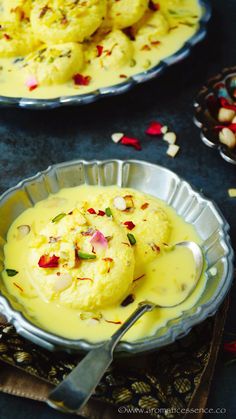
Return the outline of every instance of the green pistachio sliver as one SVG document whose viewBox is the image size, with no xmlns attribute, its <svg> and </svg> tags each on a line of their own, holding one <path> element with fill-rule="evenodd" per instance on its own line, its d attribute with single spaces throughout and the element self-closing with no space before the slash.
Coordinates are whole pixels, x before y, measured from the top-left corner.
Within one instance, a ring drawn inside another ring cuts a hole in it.
<svg viewBox="0 0 236 419">
<path fill-rule="evenodd" d="M 127 236 L 131 245 L 135 245 L 136 244 L 136 240 L 133 234 L 132 233 L 128 233 Z"/>
<path fill-rule="evenodd" d="M 96 255 L 92 254 L 85 253 L 80 251 L 77 251 L 78 257 L 81 259 L 88 260 L 92 259 L 96 259 Z"/>
<path fill-rule="evenodd" d="M 107 207 L 105 210 L 105 214 L 109 217 L 112 217 L 112 212 L 110 208 L 111 207 Z"/>
<path fill-rule="evenodd" d="M 17 275 L 19 272 L 13 269 L 6 269 L 7 274 L 9 277 L 13 277 Z"/>
<path fill-rule="evenodd" d="M 59 213 L 56 217 L 52 219 L 52 223 L 57 223 L 58 222 L 66 216 L 66 214 L 65 213 L 61 213 L 60 215 Z"/>
</svg>

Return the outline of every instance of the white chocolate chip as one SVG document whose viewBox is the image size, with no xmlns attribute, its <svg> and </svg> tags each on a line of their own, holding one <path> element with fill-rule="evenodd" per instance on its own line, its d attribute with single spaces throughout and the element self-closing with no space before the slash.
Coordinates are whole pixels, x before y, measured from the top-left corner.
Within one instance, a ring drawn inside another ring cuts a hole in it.
<svg viewBox="0 0 236 419">
<path fill-rule="evenodd" d="M 231 122 L 233 119 L 235 115 L 235 111 L 230 109 L 222 108 L 220 108 L 218 114 L 218 120 L 221 122 Z"/>
<path fill-rule="evenodd" d="M 230 188 L 232 189 L 228 189 L 228 193 L 229 197 L 235 198 L 236 196 L 236 188 Z"/>
<path fill-rule="evenodd" d="M 168 128 L 166 125 L 161 128 L 161 132 L 162 134 L 166 134 L 168 132 Z"/>
<path fill-rule="evenodd" d="M 163 136 L 163 140 L 169 143 L 170 144 L 175 144 L 176 140 L 176 134 L 173 132 L 168 132 Z"/>
<path fill-rule="evenodd" d="M 117 143 L 123 138 L 124 134 L 122 133 L 113 133 L 111 136 L 112 141 L 115 143 Z"/>
<path fill-rule="evenodd" d="M 178 152 L 180 148 L 179 146 L 174 144 L 170 144 L 167 150 L 166 154 L 170 156 L 171 157 L 175 157 Z"/>
<path fill-rule="evenodd" d="M 115 207 L 116 208 L 121 211 L 127 210 L 126 209 L 126 202 L 124 198 L 120 196 L 116 196 L 118 197 L 115 197 L 113 203 Z"/>
<path fill-rule="evenodd" d="M 219 138 L 220 142 L 226 145 L 230 148 L 232 149 L 233 148 L 236 146 L 236 141 L 235 134 L 228 128 L 226 127 L 222 129 L 219 134 Z"/>
</svg>

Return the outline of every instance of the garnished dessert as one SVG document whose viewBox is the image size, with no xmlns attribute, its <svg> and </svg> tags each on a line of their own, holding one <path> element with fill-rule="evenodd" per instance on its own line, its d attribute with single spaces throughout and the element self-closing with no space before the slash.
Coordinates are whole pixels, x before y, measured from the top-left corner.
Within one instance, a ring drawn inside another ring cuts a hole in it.
<svg viewBox="0 0 236 419">
<path fill-rule="evenodd" d="M 185 240 L 201 242 L 193 227 L 178 216 L 173 209 L 157 198 L 132 189 L 83 185 L 78 187 L 64 189 L 23 212 L 10 227 L 4 251 L 5 255 L 5 268 L 3 275 L 5 290 L 11 298 L 21 306 L 25 315 L 34 323 L 46 330 L 65 337 L 74 339 L 83 338 L 93 341 L 103 340 L 134 311 L 140 301 L 147 300 L 166 305 L 181 302 L 195 282 L 195 266 L 192 254 L 188 249 L 174 246 L 175 243 Z M 182 311 L 192 307 L 203 291 L 206 277 L 203 275 L 190 297 L 177 308 L 159 309 L 149 313 L 128 332 L 125 339 L 134 340 L 152 334 L 170 319 L 178 317 Z"/>
<path fill-rule="evenodd" d="M 106 86 L 120 83 L 131 76 L 149 69 L 156 65 L 163 59 L 179 50 L 188 39 L 197 31 L 202 12 L 198 0 L 89 0 L 83 1 L 71 0 L 0 0 L 0 95 L 11 96 L 41 98 L 49 98 L 61 96 L 82 94 Z"/>
</svg>

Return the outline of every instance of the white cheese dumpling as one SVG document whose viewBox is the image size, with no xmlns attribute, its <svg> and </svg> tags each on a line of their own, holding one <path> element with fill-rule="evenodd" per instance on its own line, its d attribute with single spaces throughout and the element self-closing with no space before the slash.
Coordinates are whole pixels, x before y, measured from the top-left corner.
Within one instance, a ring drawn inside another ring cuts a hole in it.
<svg viewBox="0 0 236 419">
<path fill-rule="evenodd" d="M 187 0 L 166 0 L 161 3 L 161 10 L 164 14 L 168 15 L 169 22 L 172 24 L 178 20 L 182 18 L 190 17 L 194 14 L 192 10 L 189 7 L 189 1 Z"/>
<path fill-rule="evenodd" d="M 117 225 L 115 221 L 105 215 L 90 214 L 85 210 L 75 209 L 61 219 L 59 215 L 54 222 L 50 222 L 31 242 L 31 250 L 29 254 L 30 276 L 31 282 L 39 294 L 46 300 L 52 300 L 69 307 L 89 311 L 119 303 L 124 299 L 130 290 L 133 282 L 134 262 L 133 248 L 129 245 L 124 229 Z M 47 261 L 53 263 L 54 257 L 54 267 L 48 267 Z"/>
<path fill-rule="evenodd" d="M 29 23 L 25 21 L 20 22 L 22 23 L 4 22 L 0 26 L 0 57 L 20 57 L 25 55 L 36 49 L 40 45 L 40 41 L 36 38 L 32 31 Z"/>
<path fill-rule="evenodd" d="M 129 189 L 122 191 L 122 196 L 119 196 L 119 189 L 117 192 L 113 192 L 107 200 L 102 194 L 94 203 L 95 207 L 110 208 L 114 219 L 124 230 L 126 234 L 132 234 L 137 242 L 133 246 L 135 258 L 135 269 L 134 278 L 137 278 L 145 273 L 144 268 L 147 264 L 156 258 L 162 250 L 166 249 L 170 238 L 171 227 L 167 213 L 161 208 L 158 205 L 155 199 L 156 198 L 148 197 L 146 201 L 140 192 L 132 192 Z"/>
<path fill-rule="evenodd" d="M 114 69 L 119 68 L 125 65 L 131 61 L 133 56 L 133 46 L 130 40 L 122 31 L 118 30 L 114 30 L 103 38 L 99 39 L 99 37 L 93 44 L 88 54 L 93 64 L 97 65 L 101 68 L 110 69 Z"/>
<path fill-rule="evenodd" d="M 21 64 L 21 70 L 25 79 L 26 84 L 27 82 L 27 78 L 34 77 L 39 85 L 45 85 L 58 84 L 66 82 L 82 69 L 84 64 L 84 58 L 82 46 L 76 43 L 66 43 L 64 44 L 52 45 L 48 46 L 44 45 L 39 49 L 26 56 L 24 60 Z"/>
<path fill-rule="evenodd" d="M 31 22 L 33 30 L 38 38 L 42 41 L 48 44 L 49 43 L 82 42 L 96 31 L 101 24 L 106 14 L 107 5 L 106 0 L 87 0 L 83 1 L 67 0 L 37 0 L 33 5 L 31 15 Z"/>
<path fill-rule="evenodd" d="M 3 21 L 20 22 L 24 20 L 29 20 L 31 9 L 32 4 L 32 0 L 2 0 L 0 4 L 1 9 L 2 13 L 1 18 Z"/>
<path fill-rule="evenodd" d="M 132 30 L 134 34 L 136 43 L 139 46 L 151 43 L 154 43 L 159 41 L 161 37 L 167 34 L 169 29 L 169 25 L 168 21 L 163 14 L 159 11 L 151 12 L 153 11 L 147 11 L 141 20 L 137 24 L 132 27 Z"/>
<path fill-rule="evenodd" d="M 147 0 L 118 0 L 120 1 L 112 0 L 108 0 L 108 10 L 106 20 L 112 27 L 122 29 L 131 26 L 139 20 L 143 15 L 146 10 L 147 10 L 149 1 Z"/>
</svg>

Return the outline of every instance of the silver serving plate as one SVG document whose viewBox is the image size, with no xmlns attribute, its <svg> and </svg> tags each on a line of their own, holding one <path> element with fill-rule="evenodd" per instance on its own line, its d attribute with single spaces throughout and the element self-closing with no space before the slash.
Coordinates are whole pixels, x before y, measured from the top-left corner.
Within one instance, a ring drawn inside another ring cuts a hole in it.
<svg viewBox="0 0 236 419">
<path fill-rule="evenodd" d="M 160 76 L 168 67 L 185 59 L 190 53 L 194 46 L 205 38 L 207 31 L 207 24 L 211 16 L 211 4 L 209 0 L 198 0 L 202 10 L 202 16 L 199 23 L 199 28 L 195 34 L 175 53 L 160 62 L 160 63 L 146 71 L 134 75 L 130 77 L 122 83 L 101 88 L 86 94 L 59 97 L 50 99 L 34 99 L 28 98 L 0 96 L 0 106 L 7 106 L 38 109 L 51 109 L 63 106 L 68 106 L 85 105 L 96 101 L 104 97 L 114 96 L 125 93 L 138 84 L 139 84 Z"/>
<path fill-rule="evenodd" d="M 116 352 L 134 354 L 159 348 L 169 344 L 188 333 L 192 327 L 215 313 L 225 297 L 231 286 L 233 275 L 233 254 L 228 233 L 230 227 L 215 204 L 193 189 L 188 183 L 166 168 L 145 162 L 132 160 L 128 161 L 114 160 L 86 162 L 82 160 L 78 160 L 51 166 L 45 171 L 23 181 L 3 194 L 0 198 L 0 263 L 4 261 L 3 249 L 9 227 L 18 215 L 39 201 L 48 197 L 49 193 L 56 193 L 62 188 L 80 185 L 85 183 L 91 185 L 115 185 L 134 188 L 162 199 L 174 208 L 180 216 L 193 225 L 203 241 L 203 246 L 208 264 L 207 273 L 208 278 L 206 287 L 198 302 L 190 309 L 183 312 L 181 316 L 170 321 L 152 336 L 130 343 L 123 340 L 118 346 Z M 85 340 L 77 340 L 65 339 L 40 329 L 28 320 L 23 307 L 7 293 L 0 276 L 1 285 L 0 310 L 15 327 L 18 333 L 33 342 L 49 350 L 87 351 L 99 345 Z M 216 267 L 218 273 L 212 277 L 210 268 Z"/>
</svg>

